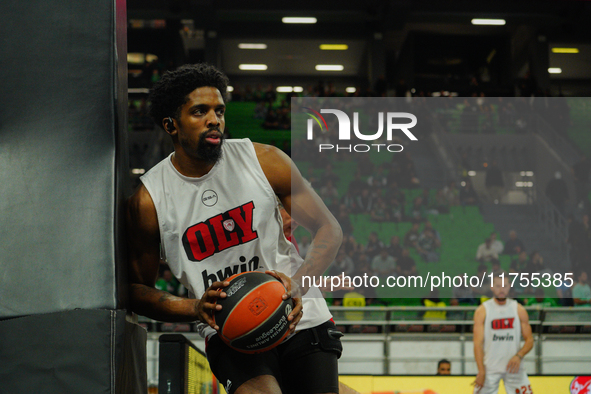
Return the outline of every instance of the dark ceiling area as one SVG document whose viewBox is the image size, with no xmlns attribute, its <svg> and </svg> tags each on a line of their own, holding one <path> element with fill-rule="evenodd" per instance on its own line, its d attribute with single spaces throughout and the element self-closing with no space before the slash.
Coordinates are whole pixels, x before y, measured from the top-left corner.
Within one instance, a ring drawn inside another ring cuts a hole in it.
<svg viewBox="0 0 591 394">
<path fill-rule="evenodd" d="M 591 18 L 591 1 L 535 0 L 497 1 L 435 1 L 431 0 L 351 1 L 252 2 L 234 1 L 215 2 L 206 0 L 128 0 L 128 20 L 133 21 L 165 20 L 158 29 L 128 28 L 128 47 L 130 52 L 153 53 L 168 67 L 190 62 L 205 61 L 216 64 L 235 80 L 298 83 L 306 79 L 328 78 L 338 84 L 371 85 L 383 75 L 391 86 L 401 79 L 418 88 L 431 89 L 461 89 L 475 77 L 485 84 L 496 87 L 498 94 L 510 94 L 516 80 L 531 74 L 544 89 L 565 90 L 577 95 L 590 88 L 591 74 L 591 30 L 588 25 Z M 506 21 L 502 26 L 482 26 L 471 24 L 473 18 L 494 18 Z M 287 24 L 282 22 L 282 17 L 316 17 L 314 24 Z M 347 51 L 323 51 L 318 48 L 323 44 L 347 44 Z M 317 64 L 343 65 L 343 70 L 336 72 L 317 71 Z M 264 50 L 247 50 L 237 47 L 241 43 L 258 43 L 267 45 Z M 552 47 L 577 47 L 578 54 L 552 53 Z M 265 64 L 266 70 L 242 70 L 240 64 Z M 548 68 L 560 69 L 562 73 L 550 74 Z"/>
</svg>

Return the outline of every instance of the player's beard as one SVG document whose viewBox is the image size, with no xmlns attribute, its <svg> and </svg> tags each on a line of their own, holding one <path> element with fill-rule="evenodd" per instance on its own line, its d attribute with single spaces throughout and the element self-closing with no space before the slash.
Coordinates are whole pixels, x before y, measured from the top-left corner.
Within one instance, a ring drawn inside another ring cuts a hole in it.
<svg viewBox="0 0 591 394">
<path fill-rule="evenodd" d="M 224 142 L 224 137 L 222 132 L 217 127 L 210 129 L 206 132 L 201 133 L 196 144 L 192 141 L 180 139 L 179 141 L 185 151 L 192 157 L 198 160 L 203 161 L 207 164 L 214 164 L 219 161 L 222 155 L 222 146 Z M 206 136 L 212 131 L 217 131 L 220 135 L 220 143 L 216 145 L 211 144 L 206 141 Z"/>
<path fill-rule="evenodd" d="M 506 301 L 506 297 L 498 298 L 500 297 L 495 297 L 496 299 L 497 300 L 501 302 L 502 302 Z"/>
</svg>

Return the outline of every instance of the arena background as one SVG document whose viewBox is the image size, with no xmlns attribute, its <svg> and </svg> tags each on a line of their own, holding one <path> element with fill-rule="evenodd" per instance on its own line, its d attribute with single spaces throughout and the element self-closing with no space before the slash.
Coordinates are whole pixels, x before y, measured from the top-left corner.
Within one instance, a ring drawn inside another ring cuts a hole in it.
<svg viewBox="0 0 591 394">
<path fill-rule="evenodd" d="M 0 288 L 0 376 L 8 392 L 158 392 L 164 392 L 163 372 L 185 380 L 184 367 L 170 371 L 162 364 L 161 335 L 179 332 L 200 350 L 205 346 L 192 324 L 163 323 L 127 313 L 126 267 L 121 208 L 142 174 L 173 151 L 168 136 L 147 117 L 147 92 L 165 71 L 183 64 L 206 61 L 220 67 L 230 78 L 226 118 L 226 135 L 274 145 L 293 156 L 305 153 L 297 165 L 345 228 L 346 240 L 333 272 L 373 273 L 372 261 L 383 246 L 393 255 L 406 248 L 405 262 L 419 273 L 436 264 L 480 272 L 493 270 L 493 261 L 477 261 L 477 250 L 492 233 L 502 242 L 525 247 L 493 257 L 507 272 L 576 272 L 590 269 L 591 231 L 588 225 L 591 140 L 591 58 L 590 1 L 469 1 L 393 0 L 301 2 L 296 3 L 193 0 L 84 2 L 60 1 L 50 6 L 37 0 L 22 4 L 10 1 L 0 5 L 9 21 L 0 28 L 3 36 L 0 126 L 0 208 L 3 277 Z M 343 338 L 344 354 L 340 361 L 341 380 L 362 393 L 469 393 L 476 370 L 471 343 L 473 311 L 490 293 L 454 293 L 451 289 L 416 295 L 357 292 L 325 293 Z M 408 144 L 394 161 L 391 156 L 343 157 L 311 155 L 292 142 L 292 103 L 301 98 L 354 98 L 393 97 L 444 102 L 443 107 L 424 111 L 429 126 L 422 129 L 421 144 Z M 522 286 L 512 295 L 528 308 L 535 339 L 534 350 L 524 359 L 535 393 L 567 393 L 575 376 L 591 373 L 591 313 L 574 305 L 571 290 L 554 286 L 539 294 L 530 286 Z M 419 223 L 417 239 L 431 223 L 439 240 L 403 243 L 414 223 Z M 158 286 L 182 296 L 185 290 L 170 278 L 163 262 Z M 191 393 L 215 390 L 207 370 L 199 383 L 191 384 Z M 434 377 L 440 359 L 451 360 L 451 377 Z M 309 235 L 300 227 L 293 233 L 304 252 Z M 285 23 L 285 17 L 309 18 L 303 23 Z M 477 19 L 495 19 L 483 26 Z M 397 235 L 403 246 L 391 245 Z"/>
</svg>

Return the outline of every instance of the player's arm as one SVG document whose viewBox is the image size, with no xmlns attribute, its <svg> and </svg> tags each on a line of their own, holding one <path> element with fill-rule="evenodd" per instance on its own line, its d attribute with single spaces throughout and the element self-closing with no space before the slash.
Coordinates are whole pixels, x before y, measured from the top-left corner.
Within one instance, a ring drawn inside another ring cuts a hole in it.
<svg viewBox="0 0 591 394">
<path fill-rule="evenodd" d="M 275 147 L 255 143 L 255 149 L 265 175 L 285 208 L 295 221 L 306 228 L 312 234 L 313 240 L 304 262 L 296 273 L 292 275 L 292 279 L 301 285 L 303 276 L 319 276 L 323 274 L 335 257 L 342 240 L 342 231 L 340 225 L 310 185 L 305 182 L 298 169 L 287 155 Z M 307 288 L 302 288 L 302 294 L 307 293 Z"/>
<path fill-rule="evenodd" d="M 527 312 L 522 305 L 518 305 L 518 315 L 520 320 L 521 328 L 521 334 L 525 342 L 523 346 L 510 360 L 507 366 L 507 371 L 513 373 L 519 372 L 520 364 L 525 355 L 530 352 L 534 345 L 534 341 L 531 327 L 529 323 L 529 317 Z"/>
<path fill-rule="evenodd" d="M 155 288 L 160 259 L 160 236 L 157 216 L 154 204 L 146 188 L 142 184 L 128 201 L 126 219 L 129 263 L 130 300 L 132 312 L 160 321 L 171 322 L 186 322 L 200 320 L 214 326 L 211 320 L 211 309 L 215 306 L 208 296 L 217 295 L 215 289 L 210 288 L 202 300 L 203 308 L 199 309 L 200 300 L 177 297 L 167 292 Z M 213 285 L 221 286 L 221 282 L 217 282 Z"/>
<path fill-rule="evenodd" d="M 476 309 L 474 316 L 473 336 L 474 348 L 474 355 L 478 370 L 477 376 L 473 384 L 474 384 L 476 391 L 480 390 L 484 384 L 486 372 L 484 364 L 484 325 L 486 314 L 486 308 L 482 305 Z"/>
</svg>

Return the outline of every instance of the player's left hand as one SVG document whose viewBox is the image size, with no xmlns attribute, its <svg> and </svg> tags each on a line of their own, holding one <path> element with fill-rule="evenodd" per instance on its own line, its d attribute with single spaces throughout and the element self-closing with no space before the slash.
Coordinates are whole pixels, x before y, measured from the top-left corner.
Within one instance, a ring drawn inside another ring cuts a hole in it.
<svg viewBox="0 0 591 394">
<path fill-rule="evenodd" d="M 290 327 L 289 335 L 295 332 L 295 328 L 303 316 L 303 312 L 301 296 L 299 296 L 299 292 L 297 289 L 293 289 L 294 291 L 292 295 L 292 281 L 290 277 L 281 272 L 275 271 L 276 270 L 270 271 L 271 270 L 264 272 L 276 278 L 282 282 L 287 291 L 283 296 L 284 301 L 285 299 L 292 298 L 294 305 L 293 309 L 289 316 L 288 315 L 288 320 L 291 322 Z"/>
<path fill-rule="evenodd" d="M 507 366 L 507 372 L 512 373 L 516 373 L 519 371 L 521 360 L 519 356 L 515 355 L 510 359 L 510 360 Z"/>
</svg>

